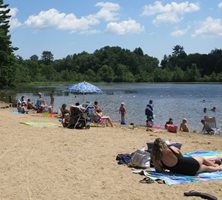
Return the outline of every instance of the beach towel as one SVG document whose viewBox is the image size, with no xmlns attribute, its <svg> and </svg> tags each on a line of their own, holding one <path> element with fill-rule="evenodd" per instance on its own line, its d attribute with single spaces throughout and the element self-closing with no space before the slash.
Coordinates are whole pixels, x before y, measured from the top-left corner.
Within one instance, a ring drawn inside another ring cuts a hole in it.
<svg viewBox="0 0 222 200">
<path fill-rule="evenodd" d="M 62 116 L 57 113 L 53 113 L 45 112 L 43 114 L 44 117 L 54 118 L 52 117 L 57 118 L 58 118 Z"/>
<path fill-rule="evenodd" d="M 14 109 L 10 111 L 12 114 L 24 114 L 17 111 L 19 110 L 16 109 Z"/>
<path fill-rule="evenodd" d="M 204 152 L 197 152 L 187 153 L 183 155 L 186 157 L 200 156 L 205 158 L 209 160 L 221 160 L 222 158 L 222 152 L 212 151 L 208 151 Z"/>
<path fill-rule="evenodd" d="M 148 170 L 144 170 L 143 172 L 145 176 L 150 178 L 153 180 L 160 180 L 164 183 L 169 185 L 178 184 L 182 184 L 187 183 L 204 181 L 215 180 L 222 180 L 222 171 L 210 172 L 205 172 L 199 173 L 195 176 L 190 176 L 178 174 L 168 173 L 161 173 L 155 172 L 155 169 L 151 168 L 153 169 Z M 210 151 L 208 152 L 199 152 L 187 153 L 183 155 L 187 157 L 194 156 L 201 156 L 207 158 L 205 159 L 214 160 L 222 159 L 222 152 Z"/>
<path fill-rule="evenodd" d="M 44 128 L 46 127 L 49 128 L 59 127 L 59 125 L 55 123 L 49 122 L 21 122 L 19 123 L 23 124 L 35 127 Z"/>
</svg>

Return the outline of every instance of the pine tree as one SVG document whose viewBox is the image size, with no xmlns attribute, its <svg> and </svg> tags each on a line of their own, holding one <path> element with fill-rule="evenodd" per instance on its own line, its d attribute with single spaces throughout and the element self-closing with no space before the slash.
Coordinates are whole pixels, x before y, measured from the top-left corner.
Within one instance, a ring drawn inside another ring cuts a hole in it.
<svg viewBox="0 0 222 200">
<path fill-rule="evenodd" d="M 17 49 L 12 47 L 11 39 L 11 35 L 9 33 L 9 27 L 10 29 L 9 21 L 11 16 L 9 15 L 10 9 L 7 7 L 9 6 L 8 4 L 4 4 L 3 0 L 0 0 L 0 88 L 2 88 L 12 86 L 13 82 L 14 76 L 15 71 L 13 67 L 14 56 L 13 52 Z"/>
</svg>

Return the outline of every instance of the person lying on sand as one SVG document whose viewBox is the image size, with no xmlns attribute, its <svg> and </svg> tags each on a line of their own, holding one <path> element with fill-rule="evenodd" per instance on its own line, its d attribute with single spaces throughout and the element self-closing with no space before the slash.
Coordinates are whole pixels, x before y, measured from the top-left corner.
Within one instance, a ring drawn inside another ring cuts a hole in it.
<svg viewBox="0 0 222 200">
<path fill-rule="evenodd" d="M 154 142 L 154 144 L 152 150 L 152 154 L 151 156 L 155 169 L 160 172 L 165 172 L 165 170 L 168 170 L 173 173 L 188 175 L 193 176 L 200 172 L 207 172 L 222 171 L 222 166 L 217 165 L 214 163 L 204 158 L 199 156 L 189 157 L 183 157 L 183 156 L 179 149 L 173 146 L 168 147 L 166 143 L 163 139 L 159 138 L 157 138 Z"/>
</svg>

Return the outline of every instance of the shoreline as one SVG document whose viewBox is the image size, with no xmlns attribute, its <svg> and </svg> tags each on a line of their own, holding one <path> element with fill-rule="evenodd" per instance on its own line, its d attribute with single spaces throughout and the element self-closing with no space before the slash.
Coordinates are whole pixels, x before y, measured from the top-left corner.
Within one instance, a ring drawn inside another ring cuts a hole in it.
<svg viewBox="0 0 222 200">
<path fill-rule="evenodd" d="M 120 121 L 112 121 L 115 126 L 115 127 L 124 128 L 133 129 L 142 128 L 147 129 L 146 125 L 139 124 L 135 124 L 133 123 L 134 128 L 131 128 L 130 125 L 131 123 L 128 124 L 128 123 L 124 125 L 120 124 Z M 180 133 L 182 132 L 178 130 L 176 133 L 168 132 L 165 128 L 159 127 L 157 127 L 158 125 L 155 126 L 150 128 L 148 128 L 149 133 L 150 132 L 156 132 L 160 131 L 161 132 L 165 132 L 173 134 L 176 134 L 180 132 Z M 0 109 L 2 109 L 13 108 L 10 103 L 2 101 L 0 101 Z M 206 135 L 208 134 L 203 134 L 200 132 L 198 132 L 195 130 L 193 131 L 187 132 L 189 133 L 183 132 L 186 134 L 193 134 Z M 31 114 L 36 114 L 39 116 L 43 116 L 45 114 L 43 113 L 35 113 L 37 112 L 32 110 L 31 109 Z M 220 135 L 216 135 L 218 136 L 222 136 L 222 133 L 218 134 Z M 210 136 L 217 136 L 215 135 L 207 135 Z M 29 115 L 30 113 L 28 114 L 26 115 Z"/>
</svg>

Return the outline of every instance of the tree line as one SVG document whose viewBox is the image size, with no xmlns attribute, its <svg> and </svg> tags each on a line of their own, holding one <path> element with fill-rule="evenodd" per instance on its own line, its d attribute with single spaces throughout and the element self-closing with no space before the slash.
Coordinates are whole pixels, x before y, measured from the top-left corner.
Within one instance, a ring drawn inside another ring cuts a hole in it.
<svg viewBox="0 0 222 200">
<path fill-rule="evenodd" d="M 8 5 L 4 4 L 2 0 L 0 0 L 0 84 L 0 88 L 11 87 L 20 84 L 24 84 L 32 82 L 65 82 L 69 81 L 76 82 L 82 81 L 99 82 L 222 82 L 222 49 L 215 49 L 207 54 L 187 54 L 182 46 L 178 45 L 174 46 L 170 55 L 165 55 L 160 63 L 157 58 L 145 54 L 140 47 L 136 48 L 132 51 L 116 46 L 106 46 L 96 50 L 92 53 L 82 52 L 77 54 L 69 55 L 61 59 L 54 59 L 52 51 L 43 51 L 41 55 L 33 55 L 28 59 L 23 59 L 21 56 L 15 55 L 16 48 L 12 47 L 9 31 L 9 10 Z"/>
</svg>

